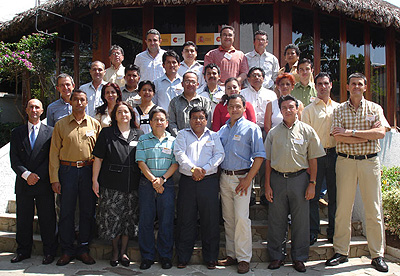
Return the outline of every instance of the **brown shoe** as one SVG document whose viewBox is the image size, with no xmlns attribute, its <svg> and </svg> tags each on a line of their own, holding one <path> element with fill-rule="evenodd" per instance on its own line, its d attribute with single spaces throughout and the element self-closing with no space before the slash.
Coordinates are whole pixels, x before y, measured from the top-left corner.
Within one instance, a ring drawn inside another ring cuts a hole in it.
<svg viewBox="0 0 400 276">
<path fill-rule="evenodd" d="M 237 260 L 232 258 L 233 257 L 227 256 L 227 258 L 223 260 L 218 260 L 217 264 L 219 265 L 217 266 L 229 266 L 237 264 Z"/>
<path fill-rule="evenodd" d="M 56 264 L 58 266 L 62 266 L 67 265 L 72 259 L 73 261 L 73 257 L 65 254 L 63 254 L 59 259 Z"/>
<path fill-rule="evenodd" d="M 83 262 L 84 264 L 91 265 L 96 263 L 94 259 L 87 253 L 83 253 L 83 254 L 77 256 L 77 259 Z"/>
<path fill-rule="evenodd" d="M 237 272 L 240 274 L 244 274 L 248 272 L 249 270 L 249 263 L 245 261 L 241 261 L 238 263 L 238 267 Z"/>
<path fill-rule="evenodd" d="M 275 260 L 271 261 L 271 262 L 268 267 L 268 269 L 273 269 L 271 270 L 278 269 L 279 269 L 281 265 L 282 266 L 284 264 L 282 260 Z"/>
<path fill-rule="evenodd" d="M 301 261 L 294 261 L 293 264 L 295 270 L 299 272 L 306 272 L 306 269 L 304 263 Z"/>
</svg>

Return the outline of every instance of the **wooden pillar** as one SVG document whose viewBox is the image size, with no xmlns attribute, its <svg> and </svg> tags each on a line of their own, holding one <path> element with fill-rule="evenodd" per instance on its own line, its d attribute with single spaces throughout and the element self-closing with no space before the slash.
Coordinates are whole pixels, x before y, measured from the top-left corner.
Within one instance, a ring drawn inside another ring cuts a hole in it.
<svg viewBox="0 0 400 276">
<path fill-rule="evenodd" d="M 61 61 L 62 41 L 61 39 L 56 39 L 56 50 L 55 54 L 56 60 L 56 77 L 60 74 L 61 70 Z M 58 99 L 60 96 L 59 90 L 55 89 L 55 99 Z M 57 32 L 60 33 L 60 29 L 58 27 Z M 57 83 L 56 84 L 57 86 Z"/>
<path fill-rule="evenodd" d="M 236 49 L 240 49 L 240 4 L 235 0 L 229 2 L 229 9 L 228 7 L 229 13 L 229 25 L 233 26 L 235 29 L 235 39 L 233 45 Z"/>
<path fill-rule="evenodd" d="M 281 56 L 281 55 L 280 38 L 280 3 L 282 2 L 274 2 L 273 7 L 273 53 L 279 60 Z M 279 63 L 282 64 L 283 60 L 282 62 L 281 59 Z"/>
<path fill-rule="evenodd" d="M 80 42 L 80 29 L 78 24 L 76 23 L 74 23 L 74 43 L 75 41 L 74 48 L 74 73 L 73 77 L 77 88 L 78 87 L 80 86 L 80 73 L 79 68 L 80 52 L 79 48 Z"/>
<path fill-rule="evenodd" d="M 367 90 L 364 95 L 367 100 L 372 100 L 371 81 L 371 57 L 370 53 L 371 53 L 370 49 L 371 45 L 370 30 L 369 25 L 368 23 L 364 23 L 364 58 L 365 62 L 364 65 L 364 69 L 365 75 L 367 79 Z"/>
<path fill-rule="evenodd" d="M 280 54 L 281 62 L 281 66 L 283 66 L 286 62 L 285 63 L 284 51 L 285 47 L 289 44 L 292 43 L 292 4 L 288 2 L 281 2 L 280 5 L 280 38 L 281 36 L 280 45 L 281 52 Z"/>
<path fill-rule="evenodd" d="M 313 33 L 314 39 L 314 45 L 313 43 L 314 49 L 314 75 L 316 75 L 320 72 L 321 62 L 321 43 L 320 24 L 319 11 L 316 9 L 314 9 L 313 21 L 314 31 L 314 35 Z"/>
<path fill-rule="evenodd" d="M 386 57 L 387 89 L 387 94 L 386 101 L 387 101 L 386 105 L 387 107 L 385 111 L 388 122 L 391 126 L 397 126 L 396 115 L 396 109 L 397 105 L 396 96 L 396 50 L 395 31 L 393 27 L 386 28 L 386 49 L 385 53 Z"/>
<path fill-rule="evenodd" d="M 346 88 L 347 80 L 347 48 L 346 43 L 347 45 L 346 24 L 346 20 L 345 16 L 341 15 L 340 18 L 340 102 L 343 102 L 347 100 L 347 86 Z"/>
<path fill-rule="evenodd" d="M 93 15 L 93 56 L 92 60 L 94 61 L 99 60 L 103 61 L 107 61 L 109 60 L 108 52 L 111 46 L 112 17 L 112 10 L 109 6 L 96 11 Z M 107 68 L 111 63 L 106 62 L 105 63 Z"/>
<path fill-rule="evenodd" d="M 196 9 L 196 5 L 194 4 L 189 4 L 185 6 L 185 41 L 192 41 L 196 43 L 197 23 Z"/>
<path fill-rule="evenodd" d="M 144 51 L 147 47 L 146 42 L 145 44 L 146 38 L 146 34 L 148 30 L 154 28 L 154 11 L 153 4 L 149 3 L 145 3 L 142 10 L 143 14 L 142 16 L 143 28 L 142 33 L 143 31 L 143 41 L 142 48 Z"/>
</svg>

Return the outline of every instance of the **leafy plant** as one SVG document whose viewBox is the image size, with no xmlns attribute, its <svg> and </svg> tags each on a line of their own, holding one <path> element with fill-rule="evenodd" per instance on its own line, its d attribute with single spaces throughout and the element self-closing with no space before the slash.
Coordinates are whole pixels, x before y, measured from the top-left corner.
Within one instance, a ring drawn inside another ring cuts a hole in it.
<svg viewBox="0 0 400 276">
<path fill-rule="evenodd" d="M 388 230 L 394 234 L 398 235 L 400 237 L 400 181 L 400 167 L 396 167 L 388 168 L 383 166 L 381 174 L 382 190 L 382 199 L 384 215 L 385 225 Z"/>
</svg>

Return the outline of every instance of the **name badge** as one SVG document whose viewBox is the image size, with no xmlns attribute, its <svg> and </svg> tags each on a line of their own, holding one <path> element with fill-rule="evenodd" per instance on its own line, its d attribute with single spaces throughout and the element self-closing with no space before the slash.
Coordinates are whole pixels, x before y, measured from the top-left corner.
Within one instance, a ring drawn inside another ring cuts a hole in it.
<svg viewBox="0 0 400 276">
<path fill-rule="evenodd" d="M 310 102 L 314 102 L 315 101 L 315 97 L 313 96 L 311 97 L 310 98 Z"/>
<path fill-rule="evenodd" d="M 303 145 L 304 141 L 302 138 L 294 138 L 294 143 L 296 144 Z"/>
<path fill-rule="evenodd" d="M 141 114 L 141 119 L 146 120 L 144 119 L 149 119 L 149 114 L 143 114 L 142 116 Z"/>
<path fill-rule="evenodd" d="M 369 114 L 367 114 L 366 119 L 367 121 L 371 121 L 369 122 L 375 121 L 375 115 Z"/>
<path fill-rule="evenodd" d="M 234 135 L 233 140 L 236 141 L 240 141 L 241 137 L 240 135 Z"/>
<path fill-rule="evenodd" d="M 129 147 L 130 146 L 136 147 L 138 143 L 138 141 L 132 141 L 129 143 Z"/>
<path fill-rule="evenodd" d="M 86 136 L 89 137 L 94 136 L 94 130 L 87 130 L 86 132 Z"/>
<path fill-rule="evenodd" d="M 225 53 L 224 56 L 226 59 L 231 60 L 232 56 L 231 54 L 227 53 Z"/>
<path fill-rule="evenodd" d="M 207 141 L 205 145 L 208 146 L 214 146 L 215 145 L 214 141 L 210 140 L 211 141 Z"/>
<path fill-rule="evenodd" d="M 163 148 L 162 152 L 169 155 L 172 153 L 172 149 L 168 148 Z"/>
</svg>

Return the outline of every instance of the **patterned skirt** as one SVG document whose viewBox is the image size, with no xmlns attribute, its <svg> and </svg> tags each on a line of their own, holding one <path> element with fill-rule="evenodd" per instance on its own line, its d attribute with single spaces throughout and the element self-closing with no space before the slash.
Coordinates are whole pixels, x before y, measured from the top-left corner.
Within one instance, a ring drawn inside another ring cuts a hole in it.
<svg viewBox="0 0 400 276">
<path fill-rule="evenodd" d="M 111 240 L 120 235 L 128 235 L 130 239 L 137 237 L 138 231 L 138 194 L 136 190 L 128 193 L 106 188 L 100 187 L 100 194 L 97 218 L 96 219 L 98 226 L 99 238 L 106 240 Z"/>
</svg>

